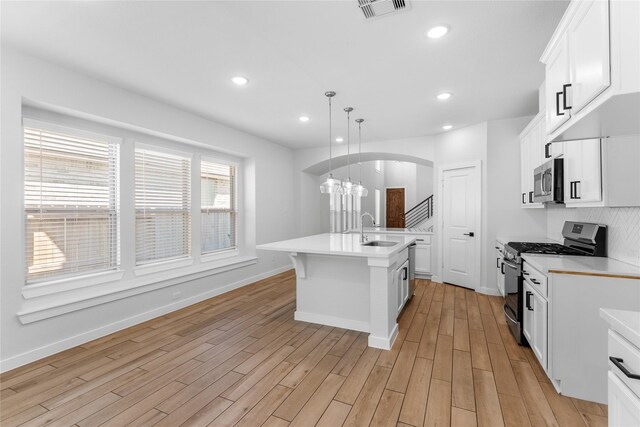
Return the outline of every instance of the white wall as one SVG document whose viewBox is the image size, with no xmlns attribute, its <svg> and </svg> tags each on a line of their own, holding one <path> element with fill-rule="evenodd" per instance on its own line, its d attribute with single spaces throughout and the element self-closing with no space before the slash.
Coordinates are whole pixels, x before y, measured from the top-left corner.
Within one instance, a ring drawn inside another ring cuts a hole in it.
<svg viewBox="0 0 640 427">
<path fill-rule="evenodd" d="M 522 117 L 488 122 L 487 150 L 487 213 L 488 223 L 486 248 L 487 259 L 485 275 L 487 286 L 492 289 L 496 287 L 495 250 L 495 240 L 497 236 L 532 237 L 542 237 L 546 235 L 547 218 L 544 209 L 523 209 L 519 198 L 520 192 L 520 146 L 518 135 L 526 126 L 533 117 Z"/>
<path fill-rule="evenodd" d="M 294 214 L 293 153 L 289 149 L 106 83 L 3 47 L 2 51 L 1 138 L 0 176 L 2 185 L 0 216 L 1 221 L 0 332 L 2 340 L 0 350 L 1 369 L 5 370 L 109 332 L 176 308 L 181 304 L 193 303 L 212 293 L 290 268 L 287 256 L 259 252 L 256 264 L 149 292 L 23 325 L 15 314 L 27 303 L 21 294 L 24 285 L 22 211 L 22 145 L 21 110 L 24 99 L 72 112 L 84 112 L 86 118 L 100 118 L 110 125 L 129 127 L 133 129 L 151 131 L 170 139 L 197 142 L 242 158 L 246 181 L 243 188 L 244 212 L 239 213 L 244 225 L 245 245 L 241 254 L 250 256 L 255 254 L 255 244 L 295 237 Z M 176 304 L 171 300 L 174 291 L 182 292 L 182 299 Z M 134 183 L 121 182 L 123 187 Z"/>
</svg>

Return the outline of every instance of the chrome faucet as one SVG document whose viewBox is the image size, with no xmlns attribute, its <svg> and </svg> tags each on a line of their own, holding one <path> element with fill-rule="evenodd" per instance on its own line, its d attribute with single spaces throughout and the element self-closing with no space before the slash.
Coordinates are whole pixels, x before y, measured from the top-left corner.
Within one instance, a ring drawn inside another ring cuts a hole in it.
<svg viewBox="0 0 640 427">
<path fill-rule="evenodd" d="M 364 234 L 364 222 L 363 220 L 365 216 L 367 216 L 371 219 L 373 227 L 375 227 L 376 223 L 374 218 L 370 213 L 366 212 L 361 215 L 360 220 L 361 224 L 360 237 L 360 243 L 362 244 L 366 241 L 366 237 Z"/>
</svg>

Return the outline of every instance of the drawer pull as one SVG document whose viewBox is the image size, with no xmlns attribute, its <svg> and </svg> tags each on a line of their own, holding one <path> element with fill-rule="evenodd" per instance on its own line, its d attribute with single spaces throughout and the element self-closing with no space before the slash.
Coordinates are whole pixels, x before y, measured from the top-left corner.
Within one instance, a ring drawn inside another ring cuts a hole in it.
<svg viewBox="0 0 640 427">
<path fill-rule="evenodd" d="M 534 284 L 538 285 L 541 283 L 537 280 L 532 278 L 531 280 Z"/>
<path fill-rule="evenodd" d="M 633 374 L 623 366 L 623 360 L 624 359 L 611 356 L 609 359 L 613 364 L 617 367 L 628 377 L 632 379 L 639 380 L 640 380 L 640 375 L 636 374 Z"/>
<path fill-rule="evenodd" d="M 526 300 L 525 304 L 527 309 L 531 311 L 533 311 L 535 310 L 531 307 L 530 298 L 533 294 L 532 292 L 528 291 L 526 293 Z"/>
</svg>

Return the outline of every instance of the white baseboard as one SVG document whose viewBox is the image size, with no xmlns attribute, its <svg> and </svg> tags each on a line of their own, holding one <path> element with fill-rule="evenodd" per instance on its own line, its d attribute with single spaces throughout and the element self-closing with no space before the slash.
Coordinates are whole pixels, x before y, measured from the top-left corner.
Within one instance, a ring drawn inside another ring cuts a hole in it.
<svg viewBox="0 0 640 427">
<path fill-rule="evenodd" d="M 294 314 L 294 319 L 300 321 L 325 325 L 363 332 L 369 332 L 370 327 L 368 322 L 354 320 L 331 316 L 324 315 L 296 310 Z"/>
<path fill-rule="evenodd" d="M 170 304 L 162 306 L 98 328 L 59 341 L 0 361 L 0 372 L 5 372 L 71 348 L 135 325 L 197 303 L 277 274 L 282 273 L 291 269 L 289 264 L 276 269 L 247 278 Z"/>
<path fill-rule="evenodd" d="M 436 275 L 432 275 L 431 278 L 431 280 L 432 282 L 443 283 L 440 276 Z"/>
<path fill-rule="evenodd" d="M 502 296 L 500 292 L 497 288 L 489 287 L 482 287 L 477 289 L 476 288 L 476 292 L 487 295 L 496 296 Z"/>
<path fill-rule="evenodd" d="M 368 346 L 385 350 L 391 350 L 392 347 L 398 335 L 398 324 L 396 324 L 390 336 L 388 337 L 376 337 L 372 335 L 369 335 L 368 340 Z"/>
</svg>

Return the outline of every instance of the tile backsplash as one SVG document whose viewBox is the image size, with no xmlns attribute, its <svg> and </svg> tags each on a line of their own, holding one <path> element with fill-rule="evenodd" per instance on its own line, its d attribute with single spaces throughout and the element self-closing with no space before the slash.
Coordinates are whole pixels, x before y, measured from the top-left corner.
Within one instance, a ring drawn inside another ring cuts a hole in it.
<svg viewBox="0 0 640 427">
<path fill-rule="evenodd" d="M 561 231 L 565 221 L 579 221 L 603 224 L 608 226 L 607 233 L 608 256 L 621 261 L 640 266 L 640 207 L 620 208 L 568 208 L 557 206 L 547 206 L 547 237 L 558 241 L 562 240 Z"/>
</svg>

